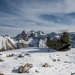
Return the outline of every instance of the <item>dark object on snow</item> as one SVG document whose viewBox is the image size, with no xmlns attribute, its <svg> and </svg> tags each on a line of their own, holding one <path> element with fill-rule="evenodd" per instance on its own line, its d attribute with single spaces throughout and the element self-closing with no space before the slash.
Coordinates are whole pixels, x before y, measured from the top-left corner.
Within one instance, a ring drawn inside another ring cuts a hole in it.
<svg viewBox="0 0 75 75">
<path fill-rule="evenodd" d="M 69 50 L 71 49 L 71 45 L 69 33 L 65 32 L 61 35 L 60 39 L 56 40 L 51 40 L 48 36 L 47 38 L 46 45 L 50 48 L 56 49 L 60 51 L 64 51 Z"/>
<path fill-rule="evenodd" d="M 20 66 L 18 70 L 18 73 L 24 73 L 28 72 L 29 69 L 33 67 L 33 65 L 28 63 L 23 66 Z"/>
<path fill-rule="evenodd" d="M 5 75 L 1 73 L 0 73 L 0 75 Z"/>
<path fill-rule="evenodd" d="M 42 64 L 42 67 L 49 67 L 51 66 L 47 63 L 46 62 L 43 66 Z"/>
<path fill-rule="evenodd" d="M 75 75 L 75 73 L 71 73 L 71 75 Z"/>
<path fill-rule="evenodd" d="M 5 60 L 0 59 L 0 62 L 3 62 Z"/>
</svg>

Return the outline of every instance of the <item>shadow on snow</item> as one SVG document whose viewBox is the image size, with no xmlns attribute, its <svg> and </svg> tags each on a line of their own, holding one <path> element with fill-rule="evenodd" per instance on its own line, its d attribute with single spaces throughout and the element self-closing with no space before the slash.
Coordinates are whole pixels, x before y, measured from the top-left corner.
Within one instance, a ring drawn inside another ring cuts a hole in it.
<svg viewBox="0 0 75 75">
<path fill-rule="evenodd" d="M 44 48 L 33 48 L 33 50 L 27 52 L 30 53 L 47 53 L 58 52 L 58 51 L 54 49 Z"/>
</svg>

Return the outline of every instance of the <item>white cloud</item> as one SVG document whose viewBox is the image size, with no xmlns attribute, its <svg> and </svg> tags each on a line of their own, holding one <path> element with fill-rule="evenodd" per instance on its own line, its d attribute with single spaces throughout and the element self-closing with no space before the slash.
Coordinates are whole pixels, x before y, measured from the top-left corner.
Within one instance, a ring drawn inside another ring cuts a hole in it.
<svg viewBox="0 0 75 75">
<path fill-rule="evenodd" d="M 66 18 L 70 20 L 67 20 L 72 22 L 68 25 L 61 23 L 57 23 L 45 20 L 45 19 L 40 18 L 40 15 L 48 14 L 49 15 L 56 15 L 60 17 L 60 18 L 63 16 L 63 17 L 65 20 L 65 15 L 64 17 L 63 15 L 66 14 L 75 12 L 75 0 L 31 0 L 33 1 L 27 0 L 12 0 L 14 1 L 10 0 L 11 1 L 7 0 L 4 2 L 6 3 L 6 7 L 8 7 L 8 11 L 10 11 L 13 13 L 7 12 L 9 13 L 2 11 L 0 11 L 0 34 L 4 33 L 4 32 L 9 34 L 10 33 L 15 34 L 21 31 L 21 30 L 25 30 L 28 31 L 32 29 L 37 30 L 42 30 L 46 32 L 55 31 L 62 29 L 64 30 L 65 29 L 74 30 L 75 26 L 74 27 L 75 19 L 71 17 L 68 17 Z M 10 27 L 5 27 L 5 25 L 8 26 L 6 25 L 10 25 Z M 11 25 L 15 27 L 11 28 Z M 4 25 L 4 27 L 1 26 Z M 15 31 L 16 33 L 13 32 Z"/>
</svg>

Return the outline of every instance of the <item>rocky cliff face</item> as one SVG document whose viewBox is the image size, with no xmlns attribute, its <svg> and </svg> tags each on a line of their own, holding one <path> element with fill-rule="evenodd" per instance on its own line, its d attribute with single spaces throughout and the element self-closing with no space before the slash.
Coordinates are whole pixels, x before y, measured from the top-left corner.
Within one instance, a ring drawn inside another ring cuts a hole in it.
<svg viewBox="0 0 75 75">
<path fill-rule="evenodd" d="M 16 40 L 20 40 L 21 39 L 26 40 L 27 33 L 26 35 L 25 31 L 21 31 L 23 32 L 19 34 L 15 37 Z"/>
</svg>

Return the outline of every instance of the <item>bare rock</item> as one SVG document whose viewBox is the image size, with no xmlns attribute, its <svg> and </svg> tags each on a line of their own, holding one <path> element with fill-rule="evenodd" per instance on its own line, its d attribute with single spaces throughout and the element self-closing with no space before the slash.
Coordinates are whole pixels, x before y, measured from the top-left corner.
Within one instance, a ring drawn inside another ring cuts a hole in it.
<svg viewBox="0 0 75 75">
<path fill-rule="evenodd" d="M 51 66 L 47 63 L 46 63 L 41 67 L 49 67 Z"/>
<path fill-rule="evenodd" d="M 0 62 L 3 62 L 5 60 L 0 59 Z"/>
<path fill-rule="evenodd" d="M 59 61 L 60 61 L 60 59 L 56 60 Z"/>
<path fill-rule="evenodd" d="M 25 73 L 30 69 L 34 66 L 33 65 L 28 63 L 23 66 L 20 66 L 18 70 L 18 73 Z"/>
<path fill-rule="evenodd" d="M 53 62 L 56 62 L 56 59 L 53 59 Z"/>
<path fill-rule="evenodd" d="M 13 57 L 15 55 L 12 53 L 7 55 L 5 56 L 7 57 Z"/>
<path fill-rule="evenodd" d="M 0 75 L 5 75 L 2 73 L 0 73 Z"/>
<path fill-rule="evenodd" d="M 0 55 L 2 55 L 1 52 Z"/>
<path fill-rule="evenodd" d="M 21 54 L 17 57 L 20 58 L 24 57 L 25 56 Z"/>
<path fill-rule="evenodd" d="M 22 53 L 18 55 L 18 58 L 26 57 L 26 56 L 30 57 L 30 54 L 26 53 Z"/>
<path fill-rule="evenodd" d="M 25 54 L 24 56 L 26 56 L 30 57 L 30 54 L 26 53 Z"/>
<path fill-rule="evenodd" d="M 39 71 L 37 70 L 34 71 L 37 73 L 39 73 Z"/>
<path fill-rule="evenodd" d="M 64 61 L 64 63 L 70 63 L 68 61 Z"/>
<path fill-rule="evenodd" d="M 68 54 L 65 55 L 68 56 Z"/>
<path fill-rule="evenodd" d="M 75 75 L 75 73 L 71 73 L 71 75 Z"/>
</svg>

